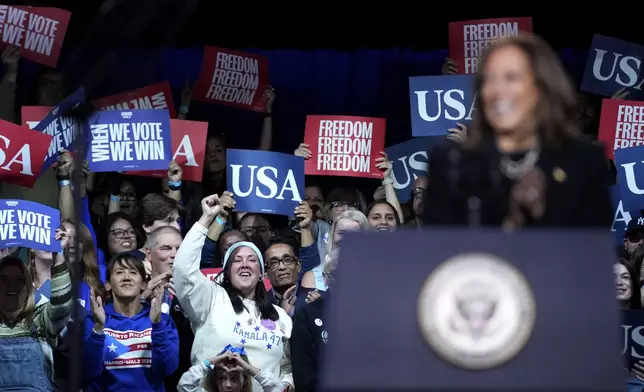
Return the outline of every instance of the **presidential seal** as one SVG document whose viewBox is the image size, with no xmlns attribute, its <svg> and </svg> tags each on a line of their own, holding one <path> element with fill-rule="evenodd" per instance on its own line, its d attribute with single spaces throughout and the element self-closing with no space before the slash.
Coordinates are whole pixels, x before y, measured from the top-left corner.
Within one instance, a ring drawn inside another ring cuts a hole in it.
<svg viewBox="0 0 644 392">
<path fill-rule="evenodd" d="M 521 272 L 511 264 L 493 255 L 480 253 L 461 254 L 447 260 L 433 271 L 427 279 L 420 293 L 418 304 L 418 321 L 421 333 L 429 345 L 441 358 L 459 367 L 474 370 L 484 370 L 500 366 L 508 362 L 522 350 L 531 336 L 534 326 L 536 314 L 535 300 L 529 284 Z"/>
</svg>

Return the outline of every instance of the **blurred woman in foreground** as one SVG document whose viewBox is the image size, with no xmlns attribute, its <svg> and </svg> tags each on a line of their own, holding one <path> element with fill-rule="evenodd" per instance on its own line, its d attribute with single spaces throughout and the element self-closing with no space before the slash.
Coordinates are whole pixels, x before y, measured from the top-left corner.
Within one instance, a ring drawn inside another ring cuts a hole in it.
<svg viewBox="0 0 644 392">
<path fill-rule="evenodd" d="M 526 226 L 596 226 L 606 228 L 612 223 L 612 211 L 608 188 L 609 174 L 602 148 L 584 141 L 579 137 L 577 100 L 576 93 L 556 53 L 542 40 L 535 36 L 519 36 L 495 41 L 482 58 L 476 78 L 476 108 L 472 127 L 468 133 L 468 140 L 462 145 L 451 143 L 432 150 L 429 166 L 430 185 L 425 198 L 424 222 L 428 224 L 484 225 L 503 226 L 508 229 Z"/>
</svg>

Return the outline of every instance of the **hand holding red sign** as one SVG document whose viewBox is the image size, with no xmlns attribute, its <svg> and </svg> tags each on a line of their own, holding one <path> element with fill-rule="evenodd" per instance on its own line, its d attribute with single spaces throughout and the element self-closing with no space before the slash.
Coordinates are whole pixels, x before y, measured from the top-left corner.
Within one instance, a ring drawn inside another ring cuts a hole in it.
<svg viewBox="0 0 644 392">
<path fill-rule="evenodd" d="M 20 48 L 21 55 L 26 59 L 55 68 L 58 60 L 71 14 L 70 12 L 56 8 L 0 5 L 0 46 L 12 45 Z"/>
<path fill-rule="evenodd" d="M 12 123 L 0 120 L 0 182 L 15 184 L 31 188 L 37 180 L 37 176 L 40 174 L 52 140 L 52 136 L 39 132 L 30 130 L 25 127 L 19 126 Z"/>
<path fill-rule="evenodd" d="M 614 159 L 614 151 L 618 149 L 644 145 L 644 102 L 619 100 L 613 99 L 603 99 L 602 104 L 598 141 L 605 143 L 605 151 L 607 158 Z"/>
<path fill-rule="evenodd" d="M 305 161 L 305 174 L 312 175 L 346 176 L 353 177 L 382 178 L 382 174 L 376 166 L 375 160 L 380 152 L 384 150 L 386 120 L 378 118 L 343 116 L 328 116 L 314 115 L 307 116 L 304 143 L 309 146 L 312 158 Z"/>
<path fill-rule="evenodd" d="M 532 32 L 532 18 L 528 17 L 521 18 L 510 18 L 488 19 L 475 20 L 449 23 L 449 56 L 455 63 L 460 74 L 472 74 L 476 73 L 478 59 L 484 52 L 487 47 L 496 39 L 517 36 L 521 32 Z"/>
<path fill-rule="evenodd" d="M 265 108 L 264 90 L 268 83 L 268 61 L 265 57 L 243 52 L 207 46 L 204 50 L 204 59 L 199 77 L 194 87 L 194 99 L 210 103 L 215 103 L 250 110 L 263 112 Z"/>
</svg>

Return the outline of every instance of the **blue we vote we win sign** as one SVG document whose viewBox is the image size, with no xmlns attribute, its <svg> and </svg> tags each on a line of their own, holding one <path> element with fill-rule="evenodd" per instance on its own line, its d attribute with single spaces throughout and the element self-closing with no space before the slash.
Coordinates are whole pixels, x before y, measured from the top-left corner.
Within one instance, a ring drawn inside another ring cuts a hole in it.
<svg viewBox="0 0 644 392">
<path fill-rule="evenodd" d="M 295 207 L 302 201 L 304 187 L 304 162 L 303 158 L 288 154 L 264 151 L 228 149 L 226 157 L 227 165 L 227 189 L 233 193 L 236 203 L 236 211 L 275 214 L 293 216 Z"/>
<path fill-rule="evenodd" d="M 644 82 L 644 46 L 638 44 L 600 35 L 594 35 L 583 77 L 581 90 L 609 97 L 622 88 L 626 88 L 630 93 L 627 99 L 639 99 L 644 98 L 643 86 Z"/>
<path fill-rule="evenodd" d="M 445 76 L 425 76 L 409 78 L 412 135 L 416 137 L 423 136 L 433 136 L 446 135 L 449 128 L 455 128 L 457 123 L 467 124 L 471 121 L 474 110 L 475 95 L 474 84 L 474 77 L 470 75 L 449 75 Z"/>
<path fill-rule="evenodd" d="M 85 102 L 85 95 L 84 88 L 82 87 L 62 101 L 50 111 L 46 117 L 36 124 L 29 124 L 33 130 L 39 131 L 53 136 L 42 171 L 44 171 L 51 167 L 57 160 L 61 150 L 65 149 L 73 151 L 73 144 L 79 134 L 81 125 L 80 119 L 76 119 L 69 115 L 71 110 L 77 108 Z"/>
<path fill-rule="evenodd" d="M 50 252 L 61 252 L 61 246 L 60 242 L 55 240 L 55 231 L 60 225 L 60 215 L 59 210 L 38 203 L 22 200 L 0 200 L 0 249 L 3 249 L 18 246 Z"/>
<path fill-rule="evenodd" d="M 92 172 L 104 172 L 138 170 L 162 170 L 167 168 L 172 156 L 171 135 L 169 112 L 165 110 L 135 110 L 121 111 L 99 111 L 90 116 L 89 123 L 89 132 L 87 157 L 89 168 Z"/>
</svg>

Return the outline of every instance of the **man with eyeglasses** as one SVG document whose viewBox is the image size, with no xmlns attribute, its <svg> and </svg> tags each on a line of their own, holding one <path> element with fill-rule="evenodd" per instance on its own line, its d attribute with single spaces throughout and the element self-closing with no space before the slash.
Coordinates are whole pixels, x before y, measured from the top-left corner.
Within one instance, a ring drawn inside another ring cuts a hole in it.
<svg viewBox="0 0 644 392">
<path fill-rule="evenodd" d="M 411 192 L 413 217 L 409 219 L 405 219 L 404 226 L 409 227 L 420 227 L 422 224 L 421 219 L 424 209 L 424 201 L 426 190 L 427 192 L 428 181 L 427 177 L 418 177 L 414 182 Z"/>
<path fill-rule="evenodd" d="M 260 214 L 248 213 L 243 216 L 239 222 L 239 231 L 245 235 L 262 251 L 266 250 L 273 235 L 273 230 L 268 220 Z"/>
<path fill-rule="evenodd" d="M 264 257 L 267 275 L 272 285 L 273 303 L 281 307 L 293 318 L 295 308 L 297 284 L 299 275 L 301 268 L 299 257 L 296 253 L 297 246 L 284 239 L 275 239 L 264 253 Z"/>
</svg>

